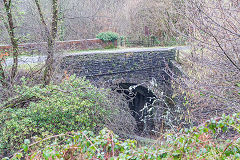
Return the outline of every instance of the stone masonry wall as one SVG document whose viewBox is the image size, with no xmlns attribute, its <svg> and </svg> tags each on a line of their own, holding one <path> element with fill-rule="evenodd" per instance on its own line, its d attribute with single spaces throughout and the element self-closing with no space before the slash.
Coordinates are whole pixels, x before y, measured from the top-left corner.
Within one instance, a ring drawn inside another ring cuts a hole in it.
<svg viewBox="0 0 240 160">
<path fill-rule="evenodd" d="M 170 60 L 173 60 L 175 57 L 175 50 L 171 48 L 172 49 L 161 49 L 137 50 L 133 52 L 118 52 L 104 53 L 90 54 L 86 53 L 84 54 L 70 55 L 63 57 L 61 65 L 61 69 L 68 71 L 68 73 L 75 74 L 78 76 L 84 76 L 90 79 L 105 77 L 105 79 L 123 79 L 129 83 L 138 83 L 144 80 L 149 80 L 154 77 L 158 81 L 164 80 L 163 74 L 163 70 Z"/>
</svg>

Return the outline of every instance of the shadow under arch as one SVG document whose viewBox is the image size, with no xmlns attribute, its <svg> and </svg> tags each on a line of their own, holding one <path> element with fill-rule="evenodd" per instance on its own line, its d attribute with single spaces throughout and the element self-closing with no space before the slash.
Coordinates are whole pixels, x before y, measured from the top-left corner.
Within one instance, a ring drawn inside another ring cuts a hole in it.
<svg viewBox="0 0 240 160">
<path fill-rule="evenodd" d="M 151 133 L 154 128 L 153 106 L 152 105 L 156 97 L 149 89 L 141 85 L 136 84 L 132 83 L 119 83 L 117 88 L 116 89 L 117 92 L 123 94 L 127 100 L 131 111 L 132 116 L 135 118 L 137 125 L 138 133 L 143 133 L 147 134 Z"/>
</svg>

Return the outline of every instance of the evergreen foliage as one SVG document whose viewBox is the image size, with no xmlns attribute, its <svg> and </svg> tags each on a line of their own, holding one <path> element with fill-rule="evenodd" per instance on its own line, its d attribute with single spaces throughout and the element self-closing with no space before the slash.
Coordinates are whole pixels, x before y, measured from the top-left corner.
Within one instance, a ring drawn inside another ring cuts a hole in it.
<svg viewBox="0 0 240 160">
<path fill-rule="evenodd" d="M 107 32 L 104 32 L 100 33 L 96 36 L 99 40 L 100 39 L 105 42 L 110 42 L 108 41 L 114 42 L 114 41 L 119 39 L 119 35 L 117 33 L 113 32 L 109 32 L 111 31 Z"/>
</svg>

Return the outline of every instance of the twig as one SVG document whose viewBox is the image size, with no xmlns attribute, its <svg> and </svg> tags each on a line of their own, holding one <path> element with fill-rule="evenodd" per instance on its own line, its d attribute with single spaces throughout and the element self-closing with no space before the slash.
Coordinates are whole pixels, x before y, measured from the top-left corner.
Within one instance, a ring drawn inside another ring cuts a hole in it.
<svg viewBox="0 0 240 160">
<path fill-rule="evenodd" d="M 240 136 L 236 136 L 238 137 L 235 137 L 232 141 L 227 144 L 227 146 L 226 146 L 221 154 L 220 159 L 221 159 L 224 153 L 234 141 L 236 141 Z"/>
<path fill-rule="evenodd" d="M 52 136 L 48 137 L 42 140 L 36 142 L 28 146 L 29 147 L 33 146 L 41 142 L 54 138 L 63 136 L 70 134 L 70 132 L 66 132 L 68 133 Z M 15 157 L 17 154 L 23 151 L 23 149 L 20 150 L 14 154 L 11 158 Z M 71 135 L 69 135 L 69 136 L 70 136 Z"/>
</svg>

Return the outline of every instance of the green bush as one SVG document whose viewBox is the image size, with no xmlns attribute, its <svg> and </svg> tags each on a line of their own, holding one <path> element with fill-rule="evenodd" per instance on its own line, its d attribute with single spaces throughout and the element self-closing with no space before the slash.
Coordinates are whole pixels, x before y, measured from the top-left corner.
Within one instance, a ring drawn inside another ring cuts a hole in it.
<svg viewBox="0 0 240 160">
<path fill-rule="evenodd" d="M 113 32 L 101 32 L 103 33 L 99 33 L 96 37 L 99 39 L 100 39 L 105 42 L 115 42 L 113 41 L 118 40 L 119 36 L 117 33 Z"/>
<path fill-rule="evenodd" d="M 25 149 L 25 153 L 28 153 L 28 150 L 33 150 L 33 147 L 37 151 L 25 157 L 25 158 L 30 159 L 30 157 L 37 156 L 46 159 L 67 159 L 91 159 L 130 160 L 141 160 L 176 159 L 240 159 L 240 140 L 239 135 L 231 140 L 222 140 L 215 138 L 221 133 L 226 132 L 230 128 L 235 129 L 238 135 L 240 131 L 239 120 L 239 113 L 231 116 L 227 116 L 223 115 L 221 118 L 213 119 L 200 126 L 189 129 L 182 130 L 175 134 L 166 134 L 163 139 L 159 139 L 159 141 L 153 141 L 144 146 L 139 146 L 135 140 L 122 140 L 111 131 L 105 128 L 96 136 L 91 132 L 85 131 L 74 133 L 70 133 L 59 135 L 68 140 L 64 144 L 60 144 L 59 141 L 55 140 L 55 145 L 45 146 L 41 153 L 35 146 L 29 146 L 29 140 L 25 140 L 25 144 L 23 146 Z M 22 152 L 17 154 L 18 155 L 12 159 L 15 160 L 20 159 L 24 153 Z M 215 134 L 218 130 L 218 134 Z"/>
<path fill-rule="evenodd" d="M 70 79 L 65 81 L 58 85 L 50 85 L 44 88 L 40 84 L 33 87 L 27 86 L 23 80 L 23 85 L 15 87 L 19 97 L 16 99 L 25 99 L 26 103 L 24 104 L 31 103 L 23 106 L 9 106 L 0 110 L 0 155 L 3 155 L 4 150 L 7 152 L 13 151 L 19 148 L 24 139 L 28 139 L 31 137 L 43 137 L 47 135 L 53 135 L 68 132 L 66 131 L 88 130 L 95 131 L 103 127 L 107 119 L 114 114 L 115 110 L 108 106 L 106 95 L 106 91 L 98 89 L 93 86 L 83 78 L 81 79 L 72 76 Z M 28 102 L 31 98 L 35 101 Z"/>
</svg>

